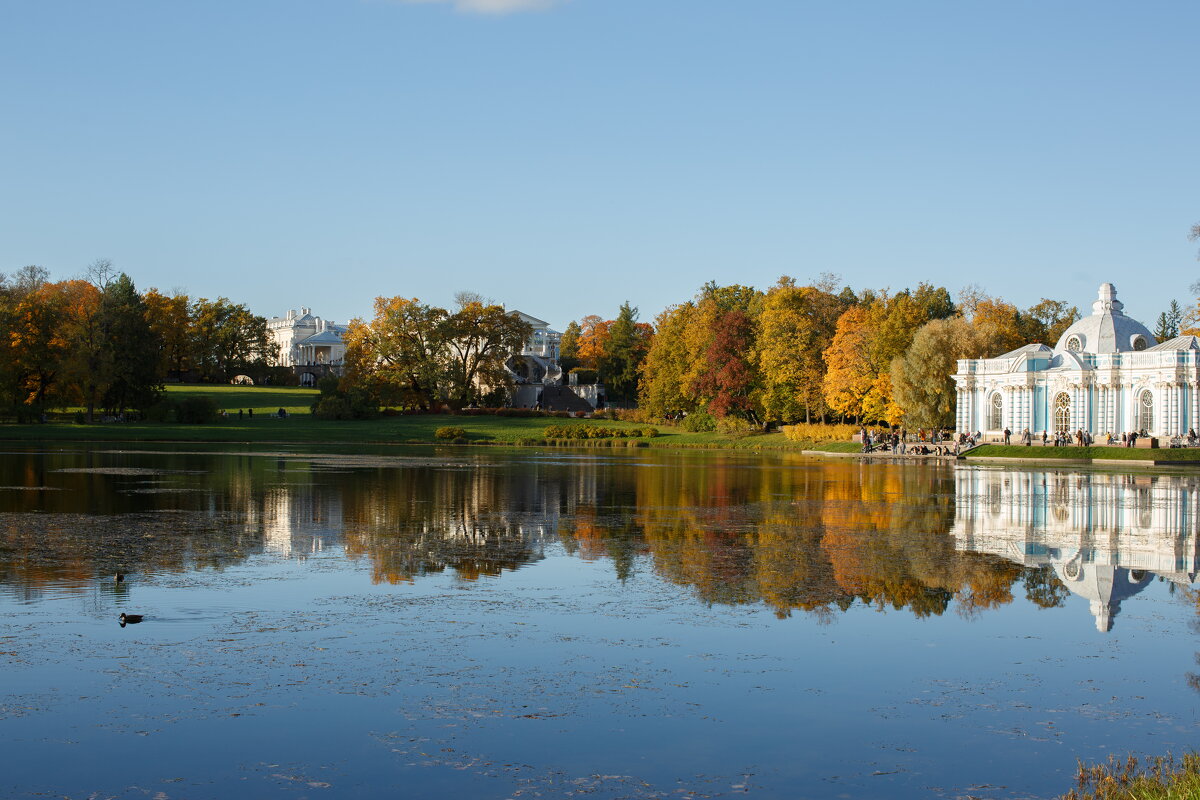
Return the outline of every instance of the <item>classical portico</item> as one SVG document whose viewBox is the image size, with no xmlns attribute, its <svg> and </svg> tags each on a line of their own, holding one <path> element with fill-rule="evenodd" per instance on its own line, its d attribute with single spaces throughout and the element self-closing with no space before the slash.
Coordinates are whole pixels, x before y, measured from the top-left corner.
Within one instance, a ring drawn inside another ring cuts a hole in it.
<svg viewBox="0 0 1200 800">
<path fill-rule="evenodd" d="M 1200 427 L 1200 343 L 1195 336 L 1181 336 L 1159 343 L 1145 326 L 1125 314 L 1113 284 L 1101 284 L 1092 314 L 1071 325 L 1053 348 L 1043 344 L 1030 344 L 995 358 L 959 360 L 955 376 L 957 387 L 956 430 L 963 432 L 981 431 L 996 438 L 1006 427 L 1016 435 L 1027 428 L 1031 433 L 1087 431 L 1097 437 L 1134 431 L 1158 437 L 1178 436 Z"/>
</svg>

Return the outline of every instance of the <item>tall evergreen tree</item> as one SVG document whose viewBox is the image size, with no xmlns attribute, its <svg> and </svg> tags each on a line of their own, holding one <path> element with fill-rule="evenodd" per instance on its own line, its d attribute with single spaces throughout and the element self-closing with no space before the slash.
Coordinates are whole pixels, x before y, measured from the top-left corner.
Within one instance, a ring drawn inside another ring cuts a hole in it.
<svg viewBox="0 0 1200 800">
<path fill-rule="evenodd" d="M 571 369 L 580 366 L 579 352 L 579 342 L 582 330 L 578 322 L 572 321 L 568 325 L 561 338 L 559 352 L 559 362 L 564 374 L 569 373 Z"/>
<path fill-rule="evenodd" d="M 644 354 L 639 347 L 637 323 L 638 310 L 626 301 L 620 308 L 618 315 L 609 329 L 609 335 L 601 365 L 601 379 L 606 386 L 610 397 L 620 402 L 631 402 L 636 398 L 638 390 L 638 369 Z"/>
<path fill-rule="evenodd" d="M 162 339 L 151 327 L 147 319 L 146 304 L 135 288 L 133 281 L 123 273 L 105 286 L 101 300 L 101 312 L 106 338 L 102 351 L 101 366 L 105 390 L 102 396 L 103 406 L 112 413 L 119 414 L 129 408 L 144 409 L 156 402 L 161 390 L 159 367 L 162 354 Z"/>
</svg>

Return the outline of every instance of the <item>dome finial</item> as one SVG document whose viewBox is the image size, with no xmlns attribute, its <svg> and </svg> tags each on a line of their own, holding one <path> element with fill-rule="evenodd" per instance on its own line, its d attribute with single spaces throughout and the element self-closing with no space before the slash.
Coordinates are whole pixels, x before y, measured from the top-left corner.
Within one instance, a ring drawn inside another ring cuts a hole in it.
<svg viewBox="0 0 1200 800">
<path fill-rule="evenodd" d="M 1117 292 L 1114 284 L 1110 283 L 1104 283 L 1099 286 L 1098 299 L 1093 304 L 1093 311 L 1094 315 L 1102 315 L 1109 313 L 1116 315 L 1122 315 L 1123 303 L 1116 299 Z"/>
</svg>

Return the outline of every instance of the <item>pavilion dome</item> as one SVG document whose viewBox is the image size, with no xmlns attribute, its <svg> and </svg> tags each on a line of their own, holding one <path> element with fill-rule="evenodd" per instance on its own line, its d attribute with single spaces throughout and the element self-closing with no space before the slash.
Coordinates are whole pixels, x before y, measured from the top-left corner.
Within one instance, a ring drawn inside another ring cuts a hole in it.
<svg viewBox="0 0 1200 800">
<path fill-rule="evenodd" d="M 1066 330 L 1055 347 L 1054 353 L 1070 352 L 1100 354 L 1146 350 L 1158 341 L 1144 325 L 1123 313 L 1123 303 L 1116 299 L 1116 289 L 1112 283 L 1104 283 L 1099 288 L 1098 299 L 1093 304 L 1093 314 L 1077 321 Z"/>
</svg>

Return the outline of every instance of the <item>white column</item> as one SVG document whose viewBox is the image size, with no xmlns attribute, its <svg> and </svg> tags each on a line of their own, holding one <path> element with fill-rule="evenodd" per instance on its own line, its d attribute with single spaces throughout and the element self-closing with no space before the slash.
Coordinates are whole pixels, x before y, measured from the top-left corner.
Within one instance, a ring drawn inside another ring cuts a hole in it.
<svg viewBox="0 0 1200 800">
<path fill-rule="evenodd" d="M 1196 423 L 1200 422 L 1200 392 L 1196 391 L 1196 380 L 1188 382 L 1188 394 L 1192 400 L 1189 407 L 1192 407 L 1192 413 L 1188 417 L 1188 428 L 1195 430 Z"/>
<path fill-rule="evenodd" d="M 1181 434 L 1185 432 L 1183 425 L 1184 412 L 1183 399 L 1183 388 L 1177 381 L 1173 388 L 1174 414 L 1174 425 L 1171 434 Z"/>
</svg>

